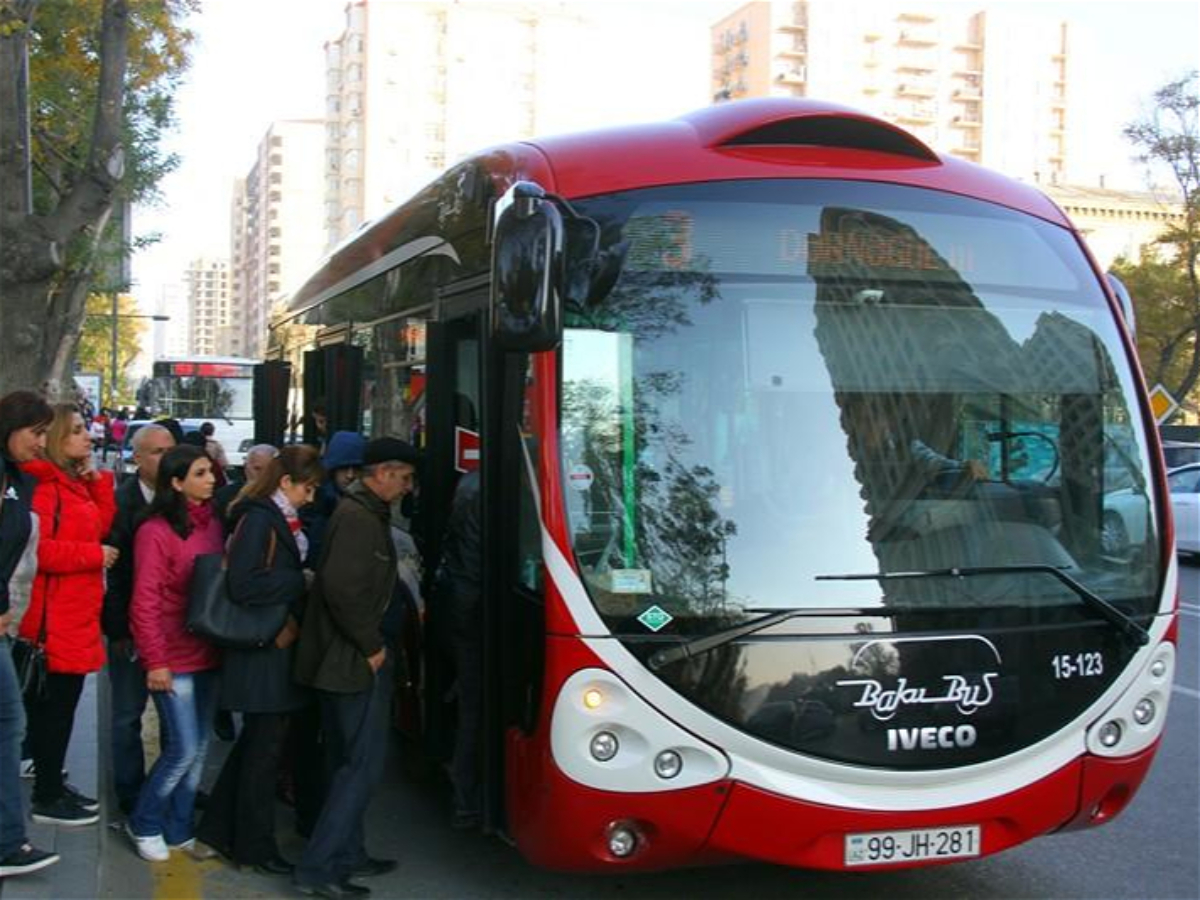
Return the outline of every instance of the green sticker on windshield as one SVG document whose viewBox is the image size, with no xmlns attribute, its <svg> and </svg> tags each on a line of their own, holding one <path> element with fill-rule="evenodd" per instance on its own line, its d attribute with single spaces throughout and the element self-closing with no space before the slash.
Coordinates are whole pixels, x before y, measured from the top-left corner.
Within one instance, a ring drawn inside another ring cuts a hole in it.
<svg viewBox="0 0 1200 900">
<path fill-rule="evenodd" d="M 637 620 L 653 632 L 657 632 L 671 622 L 674 618 L 670 614 L 655 604 L 640 614 Z"/>
</svg>

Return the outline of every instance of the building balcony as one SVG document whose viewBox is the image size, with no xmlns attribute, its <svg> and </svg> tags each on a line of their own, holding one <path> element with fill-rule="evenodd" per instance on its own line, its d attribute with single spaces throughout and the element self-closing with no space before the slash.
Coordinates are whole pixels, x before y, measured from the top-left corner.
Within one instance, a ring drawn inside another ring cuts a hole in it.
<svg viewBox="0 0 1200 900">
<path fill-rule="evenodd" d="M 952 120 L 952 125 L 959 128 L 971 130 L 975 130 L 982 127 L 982 119 L 976 115 L 957 115 Z"/>
<path fill-rule="evenodd" d="M 793 34 L 802 34 L 806 32 L 807 28 L 806 24 L 793 22 L 791 23 L 783 23 L 776 26 L 776 31 Z"/>
<path fill-rule="evenodd" d="M 894 69 L 898 72 L 929 73 L 936 71 L 936 66 L 930 61 L 915 59 L 907 59 L 899 62 Z"/>
<path fill-rule="evenodd" d="M 796 85 L 802 85 L 806 83 L 806 67 L 801 66 L 789 69 L 782 72 L 777 75 L 777 81 L 785 84 Z"/>
<path fill-rule="evenodd" d="M 779 51 L 775 54 L 779 57 L 795 59 L 803 59 L 807 58 L 807 53 L 805 49 L 792 47 L 793 48 L 786 48 Z"/>
<path fill-rule="evenodd" d="M 936 21 L 936 16 L 930 13 L 918 11 L 912 11 L 910 12 L 901 12 L 896 17 L 896 21 L 901 22 L 907 22 L 930 23 Z"/>
<path fill-rule="evenodd" d="M 937 35 L 930 31 L 911 29 L 906 29 L 901 31 L 897 39 L 897 44 L 904 46 L 936 46 L 939 42 Z"/>
<path fill-rule="evenodd" d="M 900 84 L 896 90 L 897 95 L 907 97 L 931 98 L 935 96 L 936 92 L 935 84 L 924 82 L 909 81 Z"/>
<path fill-rule="evenodd" d="M 935 110 L 922 107 L 914 107 L 909 109 L 898 111 L 895 115 L 895 119 L 899 122 L 922 125 L 927 124 L 933 124 L 936 120 Z"/>
<path fill-rule="evenodd" d="M 956 88 L 953 93 L 954 99 L 965 102 L 972 102 L 982 100 L 982 88 L 976 85 L 968 85 L 962 87 Z"/>
</svg>

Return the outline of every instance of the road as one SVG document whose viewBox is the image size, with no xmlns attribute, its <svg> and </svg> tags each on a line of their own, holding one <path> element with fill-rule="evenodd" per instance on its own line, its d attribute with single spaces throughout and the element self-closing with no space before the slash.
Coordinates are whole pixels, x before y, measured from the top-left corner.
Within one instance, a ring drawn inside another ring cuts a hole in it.
<svg viewBox="0 0 1200 900">
<path fill-rule="evenodd" d="M 445 806 L 437 788 L 403 781 L 395 764 L 389 782 L 373 803 L 368 831 L 372 853 L 401 859 L 399 871 L 371 883 L 375 897 L 620 898 L 734 897 L 905 898 L 1200 898 L 1200 672 L 1200 567 L 1185 565 L 1180 579 L 1183 608 L 1178 679 L 1170 704 L 1166 734 L 1155 765 L 1132 805 L 1114 822 L 1097 829 L 1044 837 L 993 858 L 928 869 L 851 875 L 800 871 L 754 864 L 636 876 L 584 876 L 542 872 L 527 865 L 515 850 L 496 838 L 449 831 Z M 102 897 L 267 897 L 295 895 L 286 881 L 269 879 L 214 861 L 198 864 L 182 859 L 152 869 L 137 859 L 121 837 L 111 830 L 103 851 Z M 301 845 L 281 817 L 281 841 L 284 854 L 295 859 Z"/>
</svg>

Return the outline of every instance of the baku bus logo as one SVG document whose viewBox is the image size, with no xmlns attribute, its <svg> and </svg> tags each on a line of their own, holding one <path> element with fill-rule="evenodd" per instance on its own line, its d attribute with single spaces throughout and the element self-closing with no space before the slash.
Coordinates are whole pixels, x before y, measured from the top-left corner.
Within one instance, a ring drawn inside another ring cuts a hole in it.
<svg viewBox="0 0 1200 900">
<path fill-rule="evenodd" d="M 941 684 L 935 687 L 910 684 L 906 677 L 900 675 L 890 687 L 878 678 L 847 679 L 836 682 L 838 687 L 858 688 L 859 694 L 853 704 L 855 708 L 868 710 L 877 721 L 889 721 L 903 708 L 949 704 L 963 715 L 971 715 L 977 710 L 990 704 L 996 695 L 992 683 L 1001 676 L 998 671 L 987 671 L 971 677 L 961 674 L 942 675 Z M 991 642 L 981 636 L 958 636 L 947 638 L 892 638 L 867 642 L 856 651 L 851 668 L 861 668 L 865 659 L 879 657 L 882 646 L 917 641 L 924 642 L 945 640 L 980 642 L 990 651 L 995 663 L 1000 663 L 1000 654 Z"/>
</svg>

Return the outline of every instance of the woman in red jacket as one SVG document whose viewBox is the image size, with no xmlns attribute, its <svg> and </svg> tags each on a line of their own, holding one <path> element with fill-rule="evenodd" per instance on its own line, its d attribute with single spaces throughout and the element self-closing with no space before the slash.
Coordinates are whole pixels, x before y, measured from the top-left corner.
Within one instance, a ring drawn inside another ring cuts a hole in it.
<svg viewBox="0 0 1200 900">
<path fill-rule="evenodd" d="M 140 856 L 153 862 L 169 859 L 169 848 L 194 848 L 193 811 L 216 708 L 218 652 L 210 643 L 186 631 L 188 589 L 196 556 L 223 551 L 223 529 L 211 503 L 215 481 L 212 461 L 202 449 L 186 444 L 169 449 L 160 462 L 154 497 L 134 538 L 134 582 L 130 606 L 130 623 L 134 641 L 161 724 L 162 752 L 143 783 L 125 829 Z"/>
<path fill-rule="evenodd" d="M 33 582 L 30 605 L 21 623 L 20 636 L 37 642 L 44 624 L 48 679 L 43 696 L 27 703 L 29 746 L 37 774 L 32 799 L 32 817 L 35 822 L 60 825 L 89 825 L 98 821 L 98 803 L 63 782 L 62 769 L 86 673 L 100 670 L 105 660 L 100 627 L 104 569 L 116 562 L 117 550 L 100 542 L 109 530 L 115 511 L 112 472 L 100 472 L 93 467 L 92 445 L 86 424 L 74 405 L 61 404 L 54 407 L 54 417 L 48 431 L 45 458 L 23 463 L 22 470 L 36 481 L 31 508 L 39 517 L 38 571 Z"/>
</svg>

